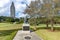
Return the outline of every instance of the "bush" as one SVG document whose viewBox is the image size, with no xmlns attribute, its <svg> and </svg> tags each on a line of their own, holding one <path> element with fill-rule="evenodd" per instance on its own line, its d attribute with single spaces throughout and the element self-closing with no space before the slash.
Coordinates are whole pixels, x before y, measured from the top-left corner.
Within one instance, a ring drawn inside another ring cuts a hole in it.
<svg viewBox="0 0 60 40">
<path fill-rule="evenodd" d="M 24 23 L 24 18 L 20 18 L 20 22 L 19 20 L 20 23 Z"/>
<path fill-rule="evenodd" d="M 15 22 L 18 22 L 21 21 L 17 18 L 16 17 Z"/>
<path fill-rule="evenodd" d="M 8 18 L 4 21 L 9 22 L 15 22 L 14 18 L 8 17 L 10 18 Z"/>
</svg>

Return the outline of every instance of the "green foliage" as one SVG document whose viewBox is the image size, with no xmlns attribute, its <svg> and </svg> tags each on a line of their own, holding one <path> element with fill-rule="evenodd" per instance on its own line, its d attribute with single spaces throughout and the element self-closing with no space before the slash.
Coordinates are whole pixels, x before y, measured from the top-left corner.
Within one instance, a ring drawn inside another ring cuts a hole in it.
<svg viewBox="0 0 60 40">
<path fill-rule="evenodd" d="M 24 23 L 24 18 L 20 18 L 20 23 Z"/>
<path fill-rule="evenodd" d="M 29 21 L 30 25 L 35 25 L 36 23 L 36 19 L 34 18 L 30 18 Z"/>
<path fill-rule="evenodd" d="M 17 24 L 20 20 L 17 18 L 8 17 L 4 16 L 0 16 L 0 22 L 7 22 L 12 23 L 17 22 Z"/>
<path fill-rule="evenodd" d="M 26 7 L 25 12 L 31 15 L 31 17 L 35 15 L 36 14 L 37 16 L 37 14 L 42 17 L 43 16 L 47 17 L 45 18 L 39 18 L 41 19 L 33 18 L 34 19 L 31 18 L 29 22 L 30 22 L 31 25 L 35 24 L 33 25 L 38 25 L 40 23 L 46 23 L 46 24 L 50 23 L 52 27 L 54 20 L 57 22 L 60 22 L 60 20 L 58 19 L 55 20 L 54 16 L 58 15 L 58 12 L 56 11 L 60 11 L 60 1 L 58 0 L 59 1 L 53 0 L 55 1 L 51 0 L 43 0 L 43 2 L 45 3 L 41 4 L 40 0 L 34 0 L 36 1 L 31 1 L 30 5 L 28 6 L 31 8 L 27 8 Z M 46 2 L 47 2 L 47 3 L 46 4 Z M 40 4 L 40 5 L 39 6 L 39 4 Z M 40 20 L 40 21 L 39 22 L 39 20 Z"/>
<path fill-rule="evenodd" d="M 60 24 L 60 16 L 56 16 L 55 18 L 54 16 L 54 22 Z"/>
<path fill-rule="evenodd" d="M 20 19 L 17 18 L 13 20 L 16 22 L 14 23 L 19 24 L 20 23 Z"/>
<path fill-rule="evenodd" d="M 50 19 L 48 19 L 45 17 L 39 17 L 35 18 L 30 18 L 29 21 L 30 24 L 33 25 L 45 24 L 48 22 L 49 23 L 50 23 Z M 53 22 L 56 23 L 60 23 L 60 17 L 58 16 L 57 16 L 52 19 L 54 19 Z"/>
<path fill-rule="evenodd" d="M 30 24 L 33 25 L 45 24 L 47 20 L 45 17 L 39 17 L 35 18 L 30 18 L 29 21 Z"/>
<path fill-rule="evenodd" d="M 15 20 L 13 18 L 9 17 L 8 19 L 7 17 L 5 21 L 8 22 L 15 22 Z"/>
<path fill-rule="evenodd" d="M 16 17 L 15 22 L 18 22 L 21 21 L 17 18 Z"/>
</svg>

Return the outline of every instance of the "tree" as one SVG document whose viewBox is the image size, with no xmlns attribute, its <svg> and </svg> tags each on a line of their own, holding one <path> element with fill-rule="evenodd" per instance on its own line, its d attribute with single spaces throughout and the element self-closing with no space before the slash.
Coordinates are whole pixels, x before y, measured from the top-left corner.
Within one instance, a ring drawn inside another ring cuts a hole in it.
<svg viewBox="0 0 60 40">
<path fill-rule="evenodd" d="M 20 18 L 20 23 L 24 23 L 24 18 Z"/>
<path fill-rule="evenodd" d="M 5 21 L 8 22 L 13 22 L 11 23 L 15 22 L 14 18 L 8 17 L 7 17 Z"/>
<path fill-rule="evenodd" d="M 29 14 L 31 17 L 32 19 L 34 17 L 35 24 L 36 24 L 36 20 L 35 20 L 37 16 L 35 15 L 39 15 L 39 12 L 41 8 L 40 4 L 41 6 L 40 0 L 35 0 L 37 1 L 32 1 L 29 7 L 31 8 L 26 8 L 25 12 Z M 36 26 L 35 27 L 36 29 Z"/>
<path fill-rule="evenodd" d="M 16 17 L 15 22 L 18 22 L 21 21 L 17 18 Z"/>
<path fill-rule="evenodd" d="M 53 27 L 54 21 L 53 23 L 54 19 L 55 15 L 56 17 L 57 11 L 58 10 L 60 10 L 60 5 L 59 7 L 60 4 L 59 3 L 60 1 L 58 0 L 43 0 L 43 5 L 40 0 L 35 0 L 37 1 L 32 1 L 30 5 L 30 6 L 29 10 L 28 7 L 25 11 L 32 16 L 34 16 L 35 14 L 41 16 L 41 17 L 44 16 L 47 18 L 47 23 L 46 24 L 48 28 L 48 23 L 50 19 L 51 28 L 52 32 L 54 28 Z M 35 16 L 35 17 L 36 17 L 37 16 Z"/>
</svg>

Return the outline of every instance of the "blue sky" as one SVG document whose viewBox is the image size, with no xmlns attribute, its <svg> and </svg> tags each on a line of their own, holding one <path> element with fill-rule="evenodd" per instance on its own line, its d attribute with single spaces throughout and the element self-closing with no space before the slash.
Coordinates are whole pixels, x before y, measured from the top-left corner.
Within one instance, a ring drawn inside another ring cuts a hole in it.
<svg viewBox="0 0 60 40">
<path fill-rule="evenodd" d="M 10 10 L 11 2 L 13 1 L 15 6 L 16 12 L 16 17 L 21 17 L 25 15 L 22 13 L 26 7 L 26 6 L 25 2 L 26 3 L 29 5 L 31 1 L 32 0 L 0 0 L 0 16 L 10 16 Z"/>
</svg>

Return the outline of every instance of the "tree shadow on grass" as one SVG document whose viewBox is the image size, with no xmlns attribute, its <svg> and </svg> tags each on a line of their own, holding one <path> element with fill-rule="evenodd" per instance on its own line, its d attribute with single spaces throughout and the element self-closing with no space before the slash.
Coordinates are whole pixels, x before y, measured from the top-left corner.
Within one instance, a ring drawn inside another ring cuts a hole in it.
<svg viewBox="0 0 60 40">
<path fill-rule="evenodd" d="M 60 27 L 54 27 L 54 30 L 56 30 L 60 31 Z"/>
<path fill-rule="evenodd" d="M 39 29 L 38 27 L 36 31 L 42 29 L 52 30 L 51 29 L 51 27 L 39 27 Z M 55 30 L 60 31 L 60 27 L 54 27 L 54 31 L 57 31 Z"/>
<path fill-rule="evenodd" d="M 51 30 L 51 27 L 38 27 L 35 31 L 32 27 L 31 29 L 32 31 L 30 32 L 38 31 L 36 30 L 44 29 Z M 60 31 L 60 27 L 54 27 L 54 31 L 57 31 L 55 30 Z"/>
<path fill-rule="evenodd" d="M 12 32 L 17 31 L 19 30 L 15 29 L 13 30 L 0 30 L 0 36 L 4 36 L 11 35 Z"/>
<path fill-rule="evenodd" d="M 9 35 L 14 31 L 0 31 L 0 36 L 4 36 Z"/>
</svg>

